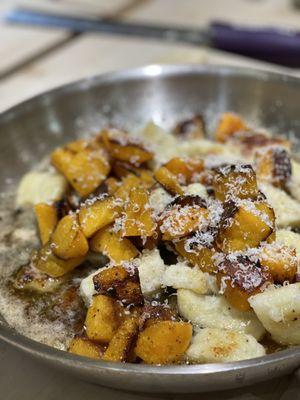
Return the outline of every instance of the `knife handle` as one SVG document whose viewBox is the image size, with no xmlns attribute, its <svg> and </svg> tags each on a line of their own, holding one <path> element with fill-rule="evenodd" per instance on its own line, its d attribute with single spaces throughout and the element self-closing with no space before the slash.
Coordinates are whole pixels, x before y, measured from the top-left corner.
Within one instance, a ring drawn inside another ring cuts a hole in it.
<svg viewBox="0 0 300 400">
<path fill-rule="evenodd" d="M 210 24 L 210 35 L 212 46 L 218 49 L 230 52 L 235 53 L 265 61 L 295 68 L 300 66 L 300 33 L 294 31 L 272 28 L 264 28 L 237 26 L 216 21 Z"/>
</svg>

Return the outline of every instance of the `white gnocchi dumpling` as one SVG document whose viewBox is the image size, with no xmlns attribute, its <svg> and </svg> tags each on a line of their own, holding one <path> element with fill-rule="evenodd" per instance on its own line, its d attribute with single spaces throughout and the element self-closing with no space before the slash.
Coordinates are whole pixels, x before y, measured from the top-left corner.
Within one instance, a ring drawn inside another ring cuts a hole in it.
<svg viewBox="0 0 300 400">
<path fill-rule="evenodd" d="M 238 331 L 253 335 L 258 340 L 264 335 L 265 329 L 252 311 L 248 312 L 244 312 L 234 309 L 226 300 L 223 296 L 205 295 L 197 294 L 190 290 L 181 289 L 177 291 L 177 301 L 180 315 L 190 321 L 193 325 L 197 325 L 200 327 L 204 327 L 224 329 Z"/>
<path fill-rule="evenodd" d="M 134 260 L 138 268 L 141 288 L 143 295 L 147 296 L 151 296 L 152 293 L 157 291 L 161 289 L 163 284 L 162 280 L 166 269 L 166 265 L 161 257 L 158 248 L 153 250 L 144 250 L 140 256 L 140 257 Z"/>
<path fill-rule="evenodd" d="M 198 330 L 200 331 L 193 337 L 192 342 L 186 353 L 186 356 L 189 361 L 200 363 L 214 363 L 238 361 L 263 356 L 266 354 L 264 347 L 251 335 L 240 332 L 214 328 L 206 328 Z"/>
<path fill-rule="evenodd" d="M 249 298 L 249 303 L 254 310 L 257 316 L 265 328 L 276 342 L 286 345 L 300 345 L 300 283 L 295 283 L 276 288 L 274 287 Z"/>
<path fill-rule="evenodd" d="M 172 287 L 176 289 L 189 289 L 197 293 L 203 294 L 207 292 L 207 282 L 205 274 L 198 268 L 196 267 L 193 268 L 188 266 L 185 262 L 180 262 L 173 265 L 167 266 L 164 274 L 162 280 L 163 286 L 168 286 Z"/>
</svg>

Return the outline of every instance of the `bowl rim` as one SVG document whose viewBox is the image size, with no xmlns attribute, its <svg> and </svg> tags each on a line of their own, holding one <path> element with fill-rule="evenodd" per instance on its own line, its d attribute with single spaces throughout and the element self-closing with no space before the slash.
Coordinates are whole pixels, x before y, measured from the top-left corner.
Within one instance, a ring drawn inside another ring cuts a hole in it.
<svg viewBox="0 0 300 400">
<path fill-rule="evenodd" d="M 76 365 L 76 368 L 87 368 L 95 370 L 104 369 L 108 371 L 120 373 L 178 375 L 197 375 L 221 373 L 232 371 L 242 372 L 252 367 L 271 366 L 278 363 L 294 359 L 300 363 L 300 346 L 294 347 L 271 354 L 255 358 L 240 361 L 221 363 L 182 365 L 155 365 L 124 363 L 118 363 L 89 359 L 85 357 L 72 354 L 66 351 L 52 347 L 26 337 L 4 322 L 0 322 L 0 338 L 7 343 L 36 357 L 64 365 Z M 212 75 L 250 77 L 261 80 L 271 80 L 300 85 L 300 78 L 289 74 L 277 72 L 271 72 L 261 69 L 219 65 L 212 65 L 206 64 L 202 65 L 186 64 L 171 65 L 167 64 L 152 64 L 145 66 L 95 75 L 78 80 L 53 88 L 29 98 L 5 110 L 0 113 L 0 120 L 12 119 L 17 118 L 19 114 L 33 107 L 38 103 L 43 102 L 47 105 L 61 93 L 65 93 L 87 89 L 93 86 L 131 80 L 157 78 L 161 79 L 178 75 L 207 73 Z"/>
</svg>

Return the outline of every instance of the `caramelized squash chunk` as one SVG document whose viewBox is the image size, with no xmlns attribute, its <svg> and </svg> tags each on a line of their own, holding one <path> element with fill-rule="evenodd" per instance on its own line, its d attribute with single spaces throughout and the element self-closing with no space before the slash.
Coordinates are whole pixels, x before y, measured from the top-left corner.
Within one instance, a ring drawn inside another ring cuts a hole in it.
<svg viewBox="0 0 300 400">
<path fill-rule="evenodd" d="M 137 236 L 143 236 L 141 237 L 153 236 L 156 226 L 149 203 L 149 195 L 146 189 L 140 188 L 135 188 L 130 191 L 128 201 L 125 205 L 124 220 L 122 232 L 122 236 L 128 236 L 126 237 Z"/>
<path fill-rule="evenodd" d="M 78 222 L 78 218 L 76 214 L 69 214 L 62 218 L 59 222 L 52 236 L 51 245 L 53 249 L 53 253 L 57 256 L 66 260 L 81 257 L 86 255 L 89 249 L 88 242 L 81 229 Z"/>
<path fill-rule="evenodd" d="M 241 311 L 248 311 L 251 309 L 248 298 L 264 290 L 267 284 L 274 283 L 271 274 L 262 267 L 258 261 L 254 262 L 245 256 L 237 256 L 235 257 L 227 257 L 219 266 L 219 272 L 217 276 L 217 281 L 219 284 L 220 289 L 224 294 L 229 303 L 235 308 Z"/>
<path fill-rule="evenodd" d="M 140 167 L 135 167 L 135 166 L 128 163 L 119 161 L 115 161 L 113 165 L 113 171 L 115 175 L 119 178 L 123 178 L 130 174 L 132 174 L 139 178 L 146 188 L 150 188 L 155 182 L 152 171 L 148 169 Z"/>
<path fill-rule="evenodd" d="M 41 271 L 54 278 L 60 277 L 71 271 L 81 264 L 82 264 L 85 259 L 85 257 L 72 258 L 67 260 L 62 259 L 58 257 L 53 253 L 52 249 L 49 244 L 47 244 L 39 250 L 37 254 L 33 256 L 32 261 L 36 268 Z"/>
<path fill-rule="evenodd" d="M 242 251 L 248 248 L 257 247 L 261 242 L 266 240 L 272 233 L 275 229 L 275 220 L 274 211 L 265 201 L 260 201 L 252 202 L 248 200 L 243 200 L 238 204 L 232 201 L 224 203 L 224 211 L 221 220 L 221 225 L 216 240 L 217 247 L 222 251 L 226 253 L 237 251 Z"/>
<path fill-rule="evenodd" d="M 256 171 L 257 175 L 260 180 L 265 181 L 277 187 L 284 189 L 291 178 L 292 170 L 290 157 L 288 153 L 284 148 L 277 147 L 268 148 L 259 150 L 255 155 Z"/>
<path fill-rule="evenodd" d="M 161 223 L 160 224 L 160 232 L 161 230 L 163 240 L 171 240 L 184 237 L 201 228 L 207 221 L 208 215 L 208 211 L 204 200 L 199 196 L 188 195 L 178 197 L 166 207 L 165 211 L 160 216 Z"/>
<path fill-rule="evenodd" d="M 157 170 L 155 171 L 154 176 L 158 183 L 160 183 L 165 189 L 167 191 L 173 195 L 183 195 L 183 190 L 180 185 L 178 178 L 167 168 L 163 166 Z"/>
<path fill-rule="evenodd" d="M 260 257 L 260 262 L 263 267 L 270 272 L 273 278 L 275 283 L 283 284 L 283 282 L 288 281 L 292 284 L 295 280 L 295 277 L 297 272 L 298 262 L 296 250 L 290 247 L 276 244 L 266 245 L 261 247 Z"/>
<path fill-rule="evenodd" d="M 147 364 L 168 364 L 180 362 L 191 341 L 192 335 L 192 327 L 191 323 L 171 321 L 160 321 L 149 326 L 139 334 L 135 349 L 136 354 Z"/>
<path fill-rule="evenodd" d="M 68 351 L 71 353 L 78 355 L 87 357 L 93 359 L 101 359 L 104 352 L 104 348 L 100 345 L 93 342 L 87 338 L 85 337 L 76 337 L 74 338 L 73 338 L 70 344 Z"/>
<path fill-rule="evenodd" d="M 241 199 L 252 198 L 256 198 L 259 192 L 257 186 L 256 175 L 251 165 L 226 165 L 224 166 L 218 167 L 215 169 L 213 181 L 212 186 L 216 199 L 223 201 L 229 200 L 236 197 Z"/>
<path fill-rule="evenodd" d="M 151 325 L 155 324 L 160 321 L 165 321 L 176 320 L 177 316 L 174 310 L 172 309 L 168 306 L 162 304 L 154 305 L 149 304 L 145 304 L 142 310 L 140 318 L 140 326 L 141 328 L 145 328 Z"/>
<path fill-rule="evenodd" d="M 97 232 L 93 237 L 90 242 L 90 247 L 92 251 L 102 253 L 108 257 L 115 264 L 119 264 L 125 261 L 128 261 L 136 257 L 139 253 L 136 247 L 132 244 L 130 240 L 126 238 L 122 238 L 111 230 L 111 227 L 105 227 Z"/>
<path fill-rule="evenodd" d="M 96 201 L 91 204 L 88 203 L 81 208 L 79 214 L 79 223 L 83 233 L 88 239 L 95 233 L 102 228 L 110 224 L 119 216 L 121 212 L 121 207 L 114 197 L 106 197 Z"/>
<path fill-rule="evenodd" d="M 121 266 L 115 266 L 113 267 L 104 269 L 94 276 L 93 279 L 95 290 L 99 293 L 104 294 L 108 294 L 114 297 L 125 305 L 133 305 L 137 306 L 143 304 L 143 297 L 141 289 L 138 271 L 137 269 L 129 271 Z"/>
<path fill-rule="evenodd" d="M 39 203 L 34 206 L 35 213 L 38 225 L 40 238 L 42 245 L 44 245 L 49 241 L 52 234 L 57 224 L 58 220 L 57 209 L 55 204 Z"/>
<path fill-rule="evenodd" d="M 115 193 L 120 186 L 121 184 L 121 182 L 117 180 L 117 179 L 113 177 L 110 177 L 106 179 L 104 183 L 108 194 L 111 196 Z"/>
<path fill-rule="evenodd" d="M 136 316 L 129 316 L 131 317 L 126 317 L 111 340 L 102 358 L 102 359 L 106 361 L 119 362 L 124 362 L 129 361 L 130 355 L 139 331 L 139 318 Z"/>
<path fill-rule="evenodd" d="M 172 174 L 176 176 L 178 182 L 182 184 L 188 184 L 192 182 L 198 180 L 199 176 L 204 170 L 204 161 L 201 159 L 185 159 L 178 157 L 173 158 L 163 166 L 168 169 Z"/>
<path fill-rule="evenodd" d="M 128 199 L 131 190 L 139 187 L 143 187 L 143 185 L 141 179 L 137 177 L 138 176 L 132 174 L 128 174 L 128 175 L 124 177 L 120 183 L 119 187 L 117 189 L 114 193 L 114 197 L 118 199 L 120 199 L 124 201 Z"/>
<path fill-rule="evenodd" d="M 118 136 L 111 136 L 108 131 L 104 131 L 101 136 L 103 142 L 110 155 L 114 158 L 121 161 L 127 162 L 136 166 L 138 166 L 146 162 L 151 160 L 153 157 L 153 153 L 147 150 L 139 143 L 131 138 L 126 134 L 122 133 Z"/>
<path fill-rule="evenodd" d="M 88 309 L 85 322 L 86 332 L 87 336 L 90 340 L 105 344 L 110 342 L 114 335 L 117 331 L 121 323 L 122 319 L 122 309 L 113 298 L 103 295 L 99 294 L 94 296 L 91 306 Z"/>
<path fill-rule="evenodd" d="M 52 163 L 66 178 L 71 185 L 81 197 L 85 197 L 92 193 L 106 178 L 110 171 L 110 166 L 106 151 L 99 145 L 93 142 L 76 141 L 78 142 L 69 143 L 66 147 L 57 149 L 52 153 L 51 158 Z"/>
<path fill-rule="evenodd" d="M 232 137 L 235 133 L 240 131 L 247 130 L 247 127 L 244 121 L 237 115 L 233 113 L 227 112 L 221 116 L 221 117 L 218 124 L 215 135 L 216 140 L 220 142 L 225 142 Z"/>
<path fill-rule="evenodd" d="M 203 116 L 199 114 L 198 114 L 193 117 L 189 119 L 179 122 L 173 130 L 174 134 L 180 138 L 185 139 L 203 139 L 206 135 L 205 122 Z"/>
</svg>

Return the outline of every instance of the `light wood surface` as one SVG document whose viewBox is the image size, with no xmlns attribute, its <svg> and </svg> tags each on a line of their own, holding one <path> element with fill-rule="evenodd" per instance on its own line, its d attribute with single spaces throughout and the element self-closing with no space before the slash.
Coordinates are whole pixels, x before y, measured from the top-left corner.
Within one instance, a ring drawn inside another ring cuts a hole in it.
<svg viewBox="0 0 300 400">
<path fill-rule="evenodd" d="M 56 86 L 88 76 L 119 69 L 139 66 L 151 63 L 202 63 L 235 65 L 282 71 L 300 76 L 300 70 L 289 70 L 221 52 L 190 46 L 164 43 L 157 41 L 107 35 L 86 34 L 69 40 L 70 33 L 53 30 L 7 26 L 0 22 L 0 111 L 5 109 L 31 96 Z M 177 400 L 220 400 L 296 400 L 300 399 L 300 378 L 295 375 L 247 388 L 219 393 L 195 395 L 148 395 L 120 392 L 83 382 L 73 377 L 42 365 L 16 350 L 2 343 L 0 347 L 0 399 L 11 400 L 61 400 L 101 399 L 110 400 L 158 400 L 162 399 Z M 264 25 L 273 24 L 285 27 L 299 27 L 300 13 L 291 11 L 290 0 L 125 0 L 12 0 L 22 5 L 33 5 L 40 9 L 82 15 L 108 15 L 132 21 L 162 23 L 201 27 L 207 25 L 212 18 L 241 23 Z M 0 13 L 10 6 L 11 0 L 0 0 Z"/>
</svg>

